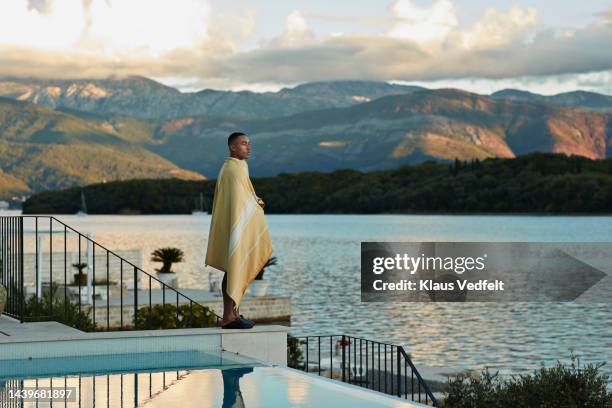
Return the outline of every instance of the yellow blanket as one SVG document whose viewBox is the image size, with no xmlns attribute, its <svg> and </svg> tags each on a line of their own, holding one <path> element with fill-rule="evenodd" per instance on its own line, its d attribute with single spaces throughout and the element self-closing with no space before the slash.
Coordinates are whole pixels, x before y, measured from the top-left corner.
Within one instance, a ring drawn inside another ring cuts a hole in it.
<svg viewBox="0 0 612 408">
<path fill-rule="evenodd" d="M 216 183 L 207 252 L 205 264 L 227 273 L 227 291 L 238 307 L 248 287 L 271 256 L 272 252 L 272 246 L 263 210 L 257 203 L 255 192 L 250 180 L 246 161 L 228 157 L 223 164 Z"/>
</svg>

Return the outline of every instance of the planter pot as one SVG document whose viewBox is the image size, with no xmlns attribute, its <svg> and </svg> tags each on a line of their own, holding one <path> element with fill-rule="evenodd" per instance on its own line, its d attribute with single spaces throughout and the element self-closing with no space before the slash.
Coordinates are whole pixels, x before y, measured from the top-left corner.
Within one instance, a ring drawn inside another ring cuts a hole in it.
<svg viewBox="0 0 612 408">
<path fill-rule="evenodd" d="M 87 284 L 87 273 L 85 273 L 79 274 L 77 273 L 73 275 L 75 285 L 86 286 Z"/>
<path fill-rule="evenodd" d="M 157 279 L 163 283 L 171 287 L 176 288 L 178 287 L 178 281 L 176 273 L 163 273 L 157 272 L 156 275 Z"/>
<path fill-rule="evenodd" d="M 0 316 L 4 311 L 4 309 L 6 304 L 7 292 L 5 287 L 1 285 L 0 286 Z"/>
<path fill-rule="evenodd" d="M 266 295 L 269 283 L 268 281 L 262 280 L 255 280 L 251 283 L 250 288 L 250 294 L 255 297 L 259 297 L 264 296 Z"/>
</svg>

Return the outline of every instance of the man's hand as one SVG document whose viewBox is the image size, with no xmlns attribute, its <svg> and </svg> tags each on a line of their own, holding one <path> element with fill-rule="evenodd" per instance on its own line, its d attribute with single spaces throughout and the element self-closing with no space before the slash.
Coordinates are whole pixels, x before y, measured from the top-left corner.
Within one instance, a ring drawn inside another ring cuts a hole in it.
<svg viewBox="0 0 612 408">
<path fill-rule="evenodd" d="M 265 203 L 264 202 L 261 198 L 257 197 L 256 196 L 257 203 L 261 206 L 262 210 L 265 206 Z"/>
</svg>

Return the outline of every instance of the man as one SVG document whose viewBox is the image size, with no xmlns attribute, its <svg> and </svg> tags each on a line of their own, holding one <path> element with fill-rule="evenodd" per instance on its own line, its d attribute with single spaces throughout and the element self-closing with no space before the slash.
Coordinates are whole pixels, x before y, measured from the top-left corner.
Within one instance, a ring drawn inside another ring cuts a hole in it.
<svg viewBox="0 0 612 408">
<path fill-rule="evenodd" d="M 214 197 L 211 222 L 206 259 L 206 264 L 225 272 L 222 284 L 223 301 L 224 305 L 222 328 L 244 329 L 253 328 L 253 322 L 240 315 L 238 309 L 245 292 L 272 254 L 272 246 L 263 211 L 264 203 L 256 194 L 250 180 L 246 161 L 250 155 L 251 146 L 249 138 L 244 133 L 236 132 L 228 137 L 229 157 L 225 159 L 217 180 Z"/>
</svg>

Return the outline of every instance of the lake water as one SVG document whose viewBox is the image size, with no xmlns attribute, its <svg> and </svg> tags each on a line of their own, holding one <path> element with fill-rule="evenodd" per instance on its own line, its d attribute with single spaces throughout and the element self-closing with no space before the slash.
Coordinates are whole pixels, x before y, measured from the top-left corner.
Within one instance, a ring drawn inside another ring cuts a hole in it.
<svg viewBox="0 0 612 408">
<path fill-rule="evenodd" d="M 567 362 L 572 351 L 581 357 L 582 362 L 612 362 L 612 305 L 587 303 L 482 303 L 446 304 L 409 303 L 377 304 L 360 302 L 360 241 L 427 241 L 612 242 L 612 217 L 542 216 L 435 216 L 413 215 L 267 215 L 278 264 L 266 271 L 265 279 L 271 281 L 271 293 L 292 296 L 292 335 L 347 334 L 405 345 L 417 364 L 455 369 L 492 367 L 504 373 L 519 373 L 539 367 L 541 363 L 552 364 L 558 359 Z M 216 277 L 223 276 L 204 264 L 210 216 L 59 216 L 61 220 L 83 232 L 92 232 L 94 240 L 111 249 L 141 249 L 143 253 L 143 269 L 152 273 L 156 265 L 150 262 L 148 254 L 158 247 L 173 246 L 183 249 L 187 260 L 174 268 L 180 273 L 180 286 L 208 288 L 209 271 Z M 612 375 L 612 366 L 606 368 Z"/>
</svg>

